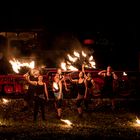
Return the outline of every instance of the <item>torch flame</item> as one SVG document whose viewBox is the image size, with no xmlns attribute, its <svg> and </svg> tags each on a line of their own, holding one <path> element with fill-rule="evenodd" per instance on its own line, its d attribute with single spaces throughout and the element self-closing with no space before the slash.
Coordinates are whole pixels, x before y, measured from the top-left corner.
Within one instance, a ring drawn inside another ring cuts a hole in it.
<svg viewBox="0 0 140 140">
<path fill-rule="evenodd" d="M 91 65 L 91 67 L 96 68 L 95 64 L 96 65 L 97 64 L 93 61 L 92 61 L 88 63 L 92 64 Z"/>
<path fill-rule="evenodd" d="M 127 76 L 127 73 L 123 72 L 123 76 Z"/>
<path fill-rule="evenodd" d="M 3 104 L 7 104 L 9 101 L 8 100 L 3 98 L 3 100 L 2 98 Z"/>
<path fill-rule="evenodd" d="M 72 124 L 73 123 L 68 120 L 61 119 L 61 121 L 65 122 L 68 126 L 71 126 Z"/>
<path fill-rule="evenodd" d="M 33 61 L 29 63 L 25 62 L 27 63 L 22 63 L 17 60 L 14 58 L 14 59 L 9 61 L 12 66 L 14 72 L 19 73 L 20 68 L 25 66 L 31 68 L 32 70 L 35 66 L 35 62 Z"/>
<path fill-rule="evenodd" d="M 66 63 L 62 62 L 61 64 L 61 68 L 66 71 L 67 70 L 66 67 Z"/>
<path fill-rule="evenodd" d="M 74 51 L 74 57 L 73 57 L 69 54 L 67 54 L 67 55 L 69 59 L 69 60 L 65 62 L 67 63 L 63 63 L 62 61 L 61 66 L 63 70 L 67 70 L 78 71 L 77 67 L 76 69 L 77 66 L 76 65 L 83 63 L 85 64 L 83 65 L 87 68 L 94 68 L 95 69 L 96 68 L 96 64 L 94 59 L 92 55 L 89 56 L 91 57 L 87 56 L 87 54 L 82 50 L 80 54 L 78 52 Z"/>
<path fill-rule="evenodd" d="M 69 70 L 73 70 L 78 71 L 78 69 L 71 65 L 69 66 L 68 67 Z"/>
<path fill-rule="evenodd" d="M 70 61 L 75 62 L 76 62 L 77 58 L 74 58 L 68 54 L 69 55 L 67 55 Z"/>
<path fill-rule="evenodd" d="M 90 56 L 89 61 L 93 60 L 93 56 Z"/>
<path fill-rule="evenodd" d="M 86 53 L 85 55 L 84 51 L 82 51 L 82 55 L 85 57 L 86 57 Z"/>
<path fill-rule="evenodd" d="M 138 117 L 136 117 L 136 121 L 140 126 L 140 119 L 139 121 Z"/>
<path fill-rule="evenodd" d="M 74 55 L 79 58 L 80 56 L 80 54 L 78 52 L 74 51 Z"/>
</svg>

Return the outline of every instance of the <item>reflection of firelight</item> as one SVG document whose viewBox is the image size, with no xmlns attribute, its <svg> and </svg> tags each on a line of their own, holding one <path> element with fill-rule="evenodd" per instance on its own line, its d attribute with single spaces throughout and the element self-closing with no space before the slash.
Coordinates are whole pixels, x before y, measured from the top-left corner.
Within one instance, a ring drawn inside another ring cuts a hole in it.
<svg viewBox="0 0 140 140">
<path fill-rule="evenodd" d="M 140 121 L 136 116 L 136 120 L 137 124 L 139 124 L 140 126 Z"/>
<path fill-rule="evenodd" d="M 62 119 L 60 120 L 64 122 L 69 126 L 73 125 L 71 124 L 73 123 L 68 120 L 64 120 Z"/>
</svg>

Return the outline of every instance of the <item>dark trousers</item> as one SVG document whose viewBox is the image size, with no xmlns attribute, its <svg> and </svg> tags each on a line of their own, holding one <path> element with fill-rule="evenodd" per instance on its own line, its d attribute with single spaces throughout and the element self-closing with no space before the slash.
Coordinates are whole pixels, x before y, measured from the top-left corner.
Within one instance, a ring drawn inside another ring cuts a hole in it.
<svg viewBox="0 0 140 140">
<path fill-rule="evenodd" d="M 45 100 L 41 98 L 37 97 L 35 97 L 34 102 L 34 121 L 38 120 L 37 119 L 38 114 L 39 110 L 41 110 L 42 120 L 45 120 Z"/>
</svg>

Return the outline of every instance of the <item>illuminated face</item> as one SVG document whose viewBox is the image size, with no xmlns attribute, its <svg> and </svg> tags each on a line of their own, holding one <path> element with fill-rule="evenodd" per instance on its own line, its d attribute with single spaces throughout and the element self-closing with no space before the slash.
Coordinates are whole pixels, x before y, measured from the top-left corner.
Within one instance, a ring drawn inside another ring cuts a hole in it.
<svg viewBox="0 0 140 140">
<path fill-rule="evenodd" d="M 59 68 L 57 71 L 58 74 L 61 74 L 62 72 L 61 68 L 60 70 Z"/>
<path fill-rule="evenodd" d="M 82 78 L 83 76 L 83 72 L 80 72 L 79 74 L 79 78 Z"/>
<path fill-rule="evenodd" d="M 111 72 L 112 70 L 111 66 L 108 66 L 107 68 L 107 72 Z"/>
<path fill-rule="evenodd" d="M 56 74 L 54 78 L 55 82 L 58 82 L 59 80 L 59 74 Z"/>
<path fill-rule="evenodd" d="M 38 79 L 40 81 L 44 80 L 43 79 L 43 76 L 39 76 Z"/>
<path fill-rule="evenodd" d="M 91 77 L 91 74 L 89 73 L 88 72 L 87 77 Z"/>
</svg>

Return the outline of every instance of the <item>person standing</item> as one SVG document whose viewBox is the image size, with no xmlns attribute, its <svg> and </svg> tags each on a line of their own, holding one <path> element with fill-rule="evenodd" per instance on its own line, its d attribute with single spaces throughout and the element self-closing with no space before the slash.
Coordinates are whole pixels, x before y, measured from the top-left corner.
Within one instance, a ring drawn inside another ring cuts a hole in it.
<svg viewBox="0 0 140 140">
<path fill-rule="evenodd" d="M 89 103 L 92 97 L 94 88 L 95 88 L 95 83 L 92 77 L 90 72 L 86 73 L 88 74 L 86 75 L 84 67 L 84 63 L 82 66 L 82 71 L 84 74 L 85 80 L 86 78 L 87 88 L 87 95 L 85 99 L 84 100 L 84 104 L 87 112 L 89 104 Z"/>
<path fill-rule="evenodd" d="M 24 100 L 23 109 L 22 107 L 21 111 L 26 111 L 31 107 L 33 106 L 33 100 L 34 94 L 36 91 L 36 86 L 32 84 L 31 85 L 28 81 L 29 84 L 27 92 L 25 96 L 24 95 Z M 26 79 L 28 77 L 30 81 L 36 81 L 37 83 L 38 79 L 39 74 L 40 76 L 40 71 L 36 68 L 32 69 L 31 70 L 22 76 Z"/>
<path fill-rule="evenodd" d="M 46 103 L 45 105 L 46 100 L 49 100 L 47 87 L 45 82 L 43 82 L 43 76 L 41 75 L 38 76 L 38 81 L 31 81 L 29 78 L 29 76 L 26 77 L 26 80 L 31 84 L 35 86 L 36 86 L 36 90 L 34 96 L 34 122 L 38 121 L 37 120 L 37 118 L 38 114 L 40 108 L 41 110 L 42 116 L 42 120 L 44 121 L 46 120 L 45 113 L 45 107 Z"/>
<path fill-rule="evenodd" d="M 72 79 L 71 75 L 70 73 L 70 77 L 69 77 L 71 82 L 76 83 L 78 92 L 76 100 L 76 104 L 78 113 L 78 116 L 81 118 L 83 115 L 82 103 L 84 100 L 85 98 L 86 100 L 87 94 L 87 83 L 84 77 L 84 73 L 81 71 L 79 74 L 79 78 L 77 79 Z"/>
<path fill-rule="evenodd" d="M 52 89 L 54 94 L 55 100 L 54 105 L 55 103 L 55 107 L 57 111 L 57 118 L 60 119 L 61 119 L 62 115 L 62 104 L 63 98 L 62 85 L 62 81 L 61 81 L 58 73 L 57 73 L 54 78 L 53 85 Z"/>
<path fill-rule="evenodd" d="M 118 79 L 118 78 L 114 71 L 113 71 L 111 66 L 107 66 L 107 70 L 103 70 L 98 72 L 98 76 L 99 75 L 104 77 L 104 85 L 102 90 L 103 94 L 107 95 L 107 98 L 108 96 L 111 100 L 111 105 L 113 111 L 115 108 L 115 102 L 114 98 L 115 94 L 114 96 L 115 92 L 114 94 L 114 87 L 113 89 L 114 86 L 113 81 Z"/>
</svg>

